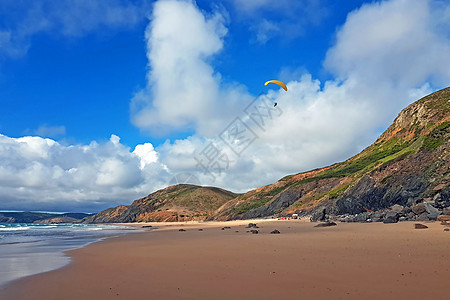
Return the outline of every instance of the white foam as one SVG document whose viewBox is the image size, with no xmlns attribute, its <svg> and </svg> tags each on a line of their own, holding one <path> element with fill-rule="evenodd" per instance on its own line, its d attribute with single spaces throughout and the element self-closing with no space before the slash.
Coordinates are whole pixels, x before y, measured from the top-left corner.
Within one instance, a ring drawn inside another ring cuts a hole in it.
<svg viewBox="0 0 450 300">
<path fill-rule="evenodd" d="M 31 228 L 29 227 L 26 226 L 22 227 L 10 227 L 0 228 L 0 231 L 14 231 L 27 230 Z"/>
</svg>

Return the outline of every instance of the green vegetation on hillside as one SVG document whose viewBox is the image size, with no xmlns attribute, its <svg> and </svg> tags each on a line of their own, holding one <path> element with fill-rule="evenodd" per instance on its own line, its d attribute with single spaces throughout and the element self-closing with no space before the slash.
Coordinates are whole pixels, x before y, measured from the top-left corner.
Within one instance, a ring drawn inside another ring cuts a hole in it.
<svg viewBox="0 0 450 300">
<path fill-rule="evenodd" d="M 245 202 L 233 207 L 232 210 L 233 213 L 242 214 L 251 210 L 259 207 L 264 205 L 269 201 L 271 200 L 271 197 L 263 197 L 259 198 L 253 199 L 251 201 Z"/>
<path fill-rule="evenodd" d="M 426 136 L 423 142 L 423 147 L 429 150 L 434 150 L 445 143 L 445 136 L 450 126 L 450 121 L 446 121 L 439 125 L 434 129 Z"/>
</svg>

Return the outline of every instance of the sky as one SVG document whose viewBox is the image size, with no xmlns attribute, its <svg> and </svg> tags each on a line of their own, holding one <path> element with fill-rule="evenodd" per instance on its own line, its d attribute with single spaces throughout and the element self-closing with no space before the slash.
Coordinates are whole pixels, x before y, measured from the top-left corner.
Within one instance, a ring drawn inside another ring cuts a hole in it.
<svg viewBox="0 0 450 300">
<path fill-rule="evenodd" d="M 193 183 L 243 192 L 274 182 L 287 175 L 322 167 L 349 158 L 374 142 L 404 107 L 428 94 L 448 86 L 450 82 L 450 2 L 442 0 L 335 1 L 327 0 L 210 0 L 127 1 L 123 0 L 39 0 L 31 1 L 1 0 L 0 9 L 0 210 L 22 210 L 95 212 L 132 201 L 175 183 Z M 287 92 L 274 84 L 263 85 L 270 79 L 282 80 L 287 86 Z"/>
</svg>

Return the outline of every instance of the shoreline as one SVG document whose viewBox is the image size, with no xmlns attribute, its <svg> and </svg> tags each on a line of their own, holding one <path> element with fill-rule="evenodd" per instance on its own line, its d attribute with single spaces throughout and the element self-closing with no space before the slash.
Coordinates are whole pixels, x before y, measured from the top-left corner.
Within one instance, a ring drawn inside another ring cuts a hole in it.
<svg viewBox="0 0 450 300">
<path fill-rule="evenodd" d="M 131 233 L 130 229 L 133 231 L 144 231 L 135 227 L 116 226 L 111 224 L 107 225 L 100 224 L 96 225 L 91 225 L 92 228 L 84 227 L 73 227 L 73 224 L 42 225 L 28 224 L 24 224 L 24 230 L 14 230 L 3 232 L 7 237 L 3 236 L 0 245 L 0 287 L 3 287 L 17 280 L 31 276 L 37 275 L 59 269 L 69 265 L 71 261 L 71 257 L 65 253 L 68 251 L 79 249 L 108 238 Z"/>
<path fill-rule="evenodd" d="M 391 299 L 398 298 L 417 299 L 421 298 L 446 299 L 447 279 L 450 275 L 450 232 L 443 232 L 444 227 L 437 222 L 424 222 L 429 228 L 424 230 L 414 229 L 415 222 L 403 222 L 394 224 L 372 223 L 343 223 L 327 228 L 314 228 L 315 223 L 296 220 L 270 220 L 264 221 L 242 220 L 227 222 L 202 222 L 186 224 L 135 223 L 131 226 L 153 226 L 143 232 L 106 239 L 66 253 L 71 259 L 71 263 L 60 269 L 20 279 L 0 288 L 0 299 L 76 299 L 82 297 L 89 299 L 128 299 L 133 297 L 174 299 L 185 298 L 205 299 L 213 297 L 223 299 L 232 297 L 256 299 L 265 299 L 296 295 L 302 298 L 327 299 L 358 299 L 362 297 Z M 258 223 L 259 234 L 247 233 L 247 223 Z M 269 234 L 277 228 L 282 234 Z M 232 228 L 222 230 L 226 225 Z M 178 232 L 182 228 L 187 231 Z"/>
</svg>

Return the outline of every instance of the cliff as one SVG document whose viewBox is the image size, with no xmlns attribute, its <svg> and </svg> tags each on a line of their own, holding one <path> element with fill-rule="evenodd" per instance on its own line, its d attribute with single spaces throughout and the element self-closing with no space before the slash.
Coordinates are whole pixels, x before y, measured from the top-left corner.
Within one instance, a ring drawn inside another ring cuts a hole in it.
<svg viewBox="0 0 450 300">
<path fill-rule="evenodd" d="M 289 215 L 295 213 L 312 216 L 313 221 L 338 216 L 341 221 L 397 221 L 402 218 L 410 220 L 435 219 L 442 213 L 450 213 L 450 127 L 450 88 L 446 88 L 425 97 L 410 105 L 401 112 L 386 131 L 371 145 L 358 154 L 345 161 L 323 168 L 287 176 L 272 184 L 239 195 L 218 188 L 183 185 L 172 186 L 135 201 L 129 206 L 121 206 L 109 209 L 84 220 L 88 222 L 184 221 L 189 220 L 227 220 Z"/>
</svg>

